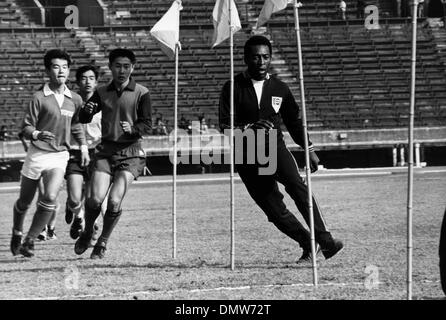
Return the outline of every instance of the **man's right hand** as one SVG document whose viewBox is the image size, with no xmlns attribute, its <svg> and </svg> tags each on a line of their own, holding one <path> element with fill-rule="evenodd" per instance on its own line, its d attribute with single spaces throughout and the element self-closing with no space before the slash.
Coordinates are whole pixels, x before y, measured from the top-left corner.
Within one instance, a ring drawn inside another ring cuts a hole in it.
<svg viewBox="0 0 446 320">
<path fill-rule="evenodd" d="M 245 129 L 251 128 L 254 129 L 263 129 L 267 131 L 268 131 L 274 128 L 274 124 L 273 123 L 269 121 L 264 119 L 261 119 L 256 122 L 248 125 Z"/>
<path fill-rule="evenodd" d="M 50 143 L 54 140 L 55 136 L 54 134 L 48 131 L 41 131 L 37 136 L 37 140 L 43 141 L 49 143 Z"/>
</svg>

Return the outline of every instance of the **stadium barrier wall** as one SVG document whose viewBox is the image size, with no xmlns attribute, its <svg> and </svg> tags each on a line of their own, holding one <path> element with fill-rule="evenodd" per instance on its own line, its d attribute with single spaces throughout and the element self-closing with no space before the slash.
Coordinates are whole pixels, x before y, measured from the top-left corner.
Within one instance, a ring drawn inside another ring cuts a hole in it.
<svg viewBox="0 0 446 320">
<path fill-rule="evenodd" d="M 384 148 L 392 147 L 396 145 L 407 144 L 407 128 L 399 128 L 396 129 L 345 130 L 327 131 L 310 131 L 310 136 L 311 140 L 318 150 L 328 151 L 332 150 Z M 446 127 L 442 127 L 414 128 L 415 143 L 432 146 L 446 146 Z M 173 148 L 173 140 L 168 136 L 145 136 L 142 144 L 145 151 L 148 156 L 164 156 L 169 155 Z M 6 141 L 0 144 L 0 159 L 4 161 L 7 160 L 24 160 L 25 154 L 21 141 Z M 202 148 L 214 148 L 221 140 L 222 134 L 218 133 L 200 135 Z M 290 150 L 295 151 L 301 149 L 291 138 L 288 132 L 284 132 L 284 138 L 287 145 Z M 183 136 L 180 135 L 180 139 L 184 142 L 190 141 L 189 146 L 193 145 L 191 135 Z M 228 151 L 227 148 L 222 147 L 223 152 Z"/>
</svg>

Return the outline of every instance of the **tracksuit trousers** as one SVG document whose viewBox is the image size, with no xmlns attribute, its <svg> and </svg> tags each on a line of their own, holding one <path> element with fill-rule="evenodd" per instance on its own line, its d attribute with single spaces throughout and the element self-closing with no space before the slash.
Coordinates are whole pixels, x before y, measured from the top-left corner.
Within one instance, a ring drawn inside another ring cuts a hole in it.
<svg viewBox="0 0 446 320">
<path fill-rule="evenodd" d="M 277 150 L 277 169 L 275 175 L 258 175 L 258 165 L 250 165 L 240 164 L 235 166 L 250 195 L 267 216 L 269 221 L 273 223 L 279 230 L 300 244 L 304 250 L 310 250 L 311 246 L 311 240 L 310 233 L 298 220 L 293 213 L 288 210 L 283 200 L 284 196 L 279 190 L 277 182 L 281 183 L 285 188 L 286 192 L 291 196 L 308 226 L 310 226 L 310 215 L 308 205 L 308 188 L 299 174 L 297 164 L 293 156 L 284 144 L 279 144 Z M 316 200 L 313 195 L 313 208 L 315 235 L 316 241 L 323 248 L 327 247 L 333 240 L 331 233 L 328 230 Z"/>
</svg>

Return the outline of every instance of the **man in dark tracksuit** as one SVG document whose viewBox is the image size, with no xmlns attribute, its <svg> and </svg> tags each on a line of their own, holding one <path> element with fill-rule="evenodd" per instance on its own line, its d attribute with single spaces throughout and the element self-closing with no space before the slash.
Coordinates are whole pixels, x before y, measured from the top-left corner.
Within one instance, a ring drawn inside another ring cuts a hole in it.
<svg viewBox="0 0 446 320">
<path fill-rule="evenodd" d="M 304 148 L 304 133 L 302 124 L 299 114 L 299 108 L 290 90 L 286 84 L 267 73 L 271 58 L 271 45 L 268 39 L 262 36 L 253 36 L 245 43 L 244 58 L 248 69 L 244 72 L 237 75 L 234 82 L 234 125 L 236 129 L 247 130 L 251 129 L 257 131 L 263 128 L 267 135 L 269 130 L 277 130 L 277 169 L 274 175 L 265 175 L 259 174 L 259 164 L 236 164 L 236 168 L 249 193 L 254 200 L 265 213 L 270 221 L 282 232 L 300 244 L 304 251 L 298 262 L 311 261 L 311 245 L 310 234 L 305 228 L 286 207 L 283 201 L 283 195 L 279 190 L 277 182 L 283 184 L 287 193 L 291 196 L 309 226 L 310 218 L 308 203 L 308 190 L 298 172 L 298 167 L 294 158 L 286 147 L 280 127 L 282 119 L 291 136 L 296 143 Z M 334 239 L 326 226 L 317 203 L 313 197 L 315 237 L 326 259 L 331 258 L 343 248 L 342 242 Z M 219 110 L 220 128 L 224 130 L 230 128 L 230 83 L 226 82 L 221 93 Z M 313 172 L 317 170 L 319 160 L 310 141 L 310 156 L 311 168 Z M 271 145 L 267 145 L 265 149 L 274 150 Z M 245 159 L 247 149 L 243 149 Z"/>
</svg>

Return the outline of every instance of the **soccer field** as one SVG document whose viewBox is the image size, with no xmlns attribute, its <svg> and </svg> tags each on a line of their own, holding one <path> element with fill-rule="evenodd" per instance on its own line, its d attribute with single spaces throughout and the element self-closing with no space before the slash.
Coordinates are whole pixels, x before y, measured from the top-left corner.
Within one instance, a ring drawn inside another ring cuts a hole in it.
<svg viewBox="0 0 446 320">
<path fill-rule="evenodd" d="M 345 250 L 326 262 L 321 256 L 318 261 L 319 287 L 313 288 L 311 265 L 299 266 L 294 263 L 302 252 L 295 243 L 277 230 L 249 197 L 243 184 L 238 181 L 235 186 L 236 228 L 236 270 L 230 271 L 230 254 L 229 183 L 223 179 L 228 175 L 213 175 L 206 181 L 180 182 L 178 188 L 178 256 L 176 260 L 171 258 L 171 186 L 167 178 L 152 177 L 140 179 L 131 189 L 123 204 L 123 215 L 109 243 L 105 259 L 97 261 L 89 258 L 91 249 L 81 256 L 74 254 L 74 241 L 68 236 L 69 227 L 64 220 L 65 189 L 61 194 L 61 206 L 56 229 L 58 240 L 36 243 L 36 256 L 32 259 L 13 257 L 9 250 L 12 221 L 12 208 L 18 194 L 17 184 L 0 185 L 0 295 L 0 299 L 270 299 L 300 300 L 305 299 L 406 299 L 406 228 L 407 170 L 326 170 L 313 175 L 313 188 L 333 235 L 345 242 Z M 414 182 L 413 299 L 444 299 L 439 279 L 438 248 L 441 223 L 445 206 L 446 168 L 415 169 Z M 287 206 L 303 221 L 291 199 L 284 193 Z M 27 231 L 33 210 L 28 213 L 25 225 Z M 181 176 L 180 179 L 191 178 L 196 179 L 209 176 Z"/>
</svg>

